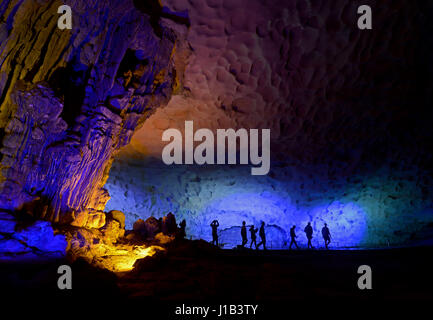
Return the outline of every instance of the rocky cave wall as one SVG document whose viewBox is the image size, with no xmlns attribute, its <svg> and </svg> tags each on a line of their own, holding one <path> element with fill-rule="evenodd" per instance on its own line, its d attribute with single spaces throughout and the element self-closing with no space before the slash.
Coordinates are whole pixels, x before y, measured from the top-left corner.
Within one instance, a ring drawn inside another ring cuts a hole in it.
<svg viewBox="0 0 433 320">
<path fill-rule="evenodd" d="M 303 161 L 321 163 L 343 160 L 355 167 L 361 161 L 391 159 L 400 162 L 405 158 L 414 165 L 431 162 L 430 148 L 431 144 L 431 80 L 432 64 L 428 54 L 431 43 L 431 1 L 360 1 L 298 0 L 283 1 L 165 0 L 164 4 L 175 10 L 187 10 L 191 21 L 191 26 L 187 38 L 192 50 L 185 73 L 185 92 L 172 98 L 167 107 L 159 109 L 132 138 L 131 147 L 136 151 L 160 157 L 162 148 L 161 137 L 164 129 L 173 128 L 183 131 L 185 120 L 194 120 L 195 128 L 271 128 L 273 158 L 297 157 Z M 357 7 L 362 4 L 372 5 L 374 30 L 362 31 L 357 28 Z"/>
<path fill-rule="evenodd" d="M 185 92 L 173 97 L 167 107 L 160 109 L 147 120 L 115 162 L 106 186 L 112 196 L 106 209 L 120 209 L 126 213 L 128 228 L 137 218 L 158 217 L 172 210 L 179 219 L 186 218 L 188 236 L 210 239 L 210 220 L 220 219 L 223 240 L 229 247 L 239 243 L 239 228 L 242 220 L 257 224 L 262 220 L 272 225 L 269 229 L 271 239 L 280 246 L 292 223 L 298 225 L 298 234 L 307 220 L 313 220 L 316 235 L 325 220 L 329 223 L 336 243 L 340 245 L 380 245 L 408 243 L 412 240 L 432 237 L 428 226 L 432 221 L 432 129 L 432 65 L 430 56 L 433 11 L 431 1 L 294 1 L 232 1 L 216 0 L 196 1 L 168 0 L 163 3 L 174 10 L 188 10 L 191 24 L 187 39 L 193 49 L 185 71 Z M 161 141 L 162 132 L 169 128 L 183 129 L 185 120 L 194 120 L 194 128 L 271 128 L 272 149 L 271 173 L 265 177 L 250 177 L 249 167 L 223 166 L 164 166 L 159 158 L 164 145 Z M 368 3 L 373 9 L 373 31 L 360 31 L 357 27 L 357 6 Z"/>
<path fill-rule="evenodd" d="M 187 17 L 170 12 L 161 18 L 162 9 L 157 1 L 116 0 L 112 1 L 29 1 L 5 0 L 0 3 L 0 125 L 1 142 L 0 209 L 12 211 L 21 210 L 52 222 L 73 223 L 78 226 L 101 227 L 105 224 L 104 206 L 109 197 L 107 191 L 102 188 L 108 175 L 112 157 L 119 148 L 128 144 L 134 131 L 158 107 L 167 103 L 173 90 L 179 90 L 181 69 L 175 70 L 175 57 L 183 51 L 182 35 L 187 29 Z M 60 15 L 56 12 L 63 3 L 72 7 L 73 29 L 60 30 L 56 24 Z"/>
<path fill-rule="evenodd" d="M 242 221 L 259 227 L 261 221 L 266 222 L 269 246 L 276 248 L 284 247 L 291 225 L 297 225 L 300 243 L 304 244 L 303 227 L 311 220 L 315 233 L 313 245 L 321 245 L 320 231 L 326 221 L 329 225 L 333 238 L 333 246 L 378 246 L 397 245 L 424 240 L 432 234 L 424 234 L 427 225 L 433 223 L 433 201 L 429 195 L 433 190 L 431 180 L 414 178 L 426 174 L 413 169 L 395 171 L 386 166 L 368 171 L 359 171 L 348 176 L 332 175 L 331 168 L 326 165 L 311 166 L 300 163 L 295 164 L 273 163 L 268 176 L 251 176 L 249 166 L 177 166 L 169 168 L 159 160 L 137 155 L 135 159 L 122 158 L 115 161 L 106 186 L 112 196 L 106 205 L 107 210 L 122 210 L 126 216 L 126 228 L 130 230 L 137 219 L 145 219 L 150 216 L 161 217 L 172 211 L 178 219 L 187 220 L 187 237 L 211 240 L 210 222 L 219 219 L 221 243 L 230 248 L 240 244 L 240 228 Z"/>
<path fill-rule="evenodd" d="M 159 216 L 173 210 L 178 219 L 187 218 L 189 236 L 207 238 L 209 219 L 218 218 L 222 223 L 224 242 L 233 245 L 241 219 L 250 223 L 267 222 L 276 247 L 281 246 L 292 222 L 300 226 L 312 218 L 317 232 L 323 221 L 329 221 L 337 243 L 343 245 L 397 243 L 414 237 L 431 221 L 432 197 L 432 79 L 433 65 L 430 61 L 432 8 L 430 1 L 406 1 L 296 0 L 289 1 L 175 0 L 159 1 L 64 1 L 73 8 L 75 27 L 70 31 L 57 29 L 58 7 L 64 2 L 5 0 L 0 5 L 0 108 L 1 148 L 0 209 L 11 211 L 21 210 L 55 222 L 73 222 L 76 226 L 101 227 L 105 222 L 104 207 L 110 196 L 103 187 L 107 179 L 113 155 L 130 141 L 135 130 L 144 123 L 117 159 L 106 186 L 112 198 L 105 209 L 125 210 L 128 227 L 138 217 Z M 193 120 L 197 128 L 271 128 L 273 165 L 269 176 L 252 178 L 246 167 L 166 167 L 150 157 L 160 157 L 162 131 L 168 128 L 182 129 L 185 120 Z M 360 31 L 356 26 L 357 6 L 366 3 L 374 8 L 374 31 Z"/>
</svg>

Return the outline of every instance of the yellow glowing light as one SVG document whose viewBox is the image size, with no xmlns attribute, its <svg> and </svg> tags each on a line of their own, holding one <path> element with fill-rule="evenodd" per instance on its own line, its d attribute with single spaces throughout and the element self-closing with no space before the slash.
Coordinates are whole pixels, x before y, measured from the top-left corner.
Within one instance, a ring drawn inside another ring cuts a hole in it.
<svg viewBox="0 0 433 320">
<path fill-rule="evenodd" d="M 136 260 L 144 258 L 149 256 L 153 256 L 158 250 L 164 250 L 164 248 L 157 246 L 151 246 L 147 247 L 145 246 L 123 245 L 114 245 L 110 246 L 106 245 L 103 245 L 103 248 L 98 256 L 94 261 L 99 266 L 114 272 L 124 272 L 132 270 Z"/>
</svg>

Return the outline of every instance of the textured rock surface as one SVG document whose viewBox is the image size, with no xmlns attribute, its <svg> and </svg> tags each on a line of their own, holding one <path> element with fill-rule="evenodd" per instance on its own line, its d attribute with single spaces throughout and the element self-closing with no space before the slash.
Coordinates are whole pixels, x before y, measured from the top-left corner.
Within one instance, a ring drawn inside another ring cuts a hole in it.
<svg viewBox="0 0 433 320">
<path fill-rule="evenodd" d="M 27 1 L 5 0 L 0 4 L 0 123 L 2 143 L 1 154 L 0 207 L 12 210 L 22 209 L 40 217 L 56 222 L 71 222 L 77 215 L 77 224 L 87 227 L 101 227 L 105 222 L 102 211 L 109 197 L 103 187 L 110 167 L 110 160 L 117 150 L 128 143 L 135 129 L 159 106 L 167 102 L 175 86 L 179 87 L 175 67 L 175 48 L 182 53 L 182 44 L 176 41 L 185 26 L 168 20 L 158 21 L 159 17 L 149 17 L 146 5 L 135 7 L 133 0 L 99 1 L 65 1 L 73 8 L 73 30 L 59 30 L 57 26 L 59 1 Z"/>
<path fill-rule="evenodd" d="M 179 220 L 186 218 L 188 236 L 209 238 L 209 221 L 218 217 L 223 241 L 233 244 L 240 221 L 257 224 L 262 220 L 269 224 L 270 240 L 281 246 L 291 224 L 301 226 L 313 219 L 316 235 L 324 221 L 329 222 L 335 243 L 339 245 L 400 243 L 409 239 L 432 219 L 432 79 L 433 65 L 430 59 L 432 8 L 426 1 L 362 1 L 374 6 L 374 31 L 359 31 L 356 26 L 358 1 L 293 0 L 287 1 L 163 0 L 164 9 L 155 1 L 71 1 L 75 27 L 70 31 L 57 29 L 59 1 L 29 1 L 7 0 L 0 3 L 0 156 L 0 208 L 23 211 L 54 222 L 71 222 L 75 228 L 68 237 L 72 254 L 85 256 L 90 261 L 108 252 L 116 256 L 118 248 L 111 246 L 122 234 L 122 218 L 103 213 L 109 194 L 103 187 L 107 179 L 113 155 L 130 141 L 135 130 L 148 118 L 122 156 L 132 158 L 117 162 L 107 185 L 113 198 L 107 209 L 119 209 L 127 213 L 125 224 L 129 229 L 137 218 L 159 217 L 171 210 Z M 166 167 L 146 161 L 134 152 L 159 156 L 162 148 L 161 135 L 166 128 L 183 128 L 184 120 L 194 120 L 196 128 L 271 128 L 273 165 L 269 176 L 254 179 L 243 167 L 212 168 Z M 14 220 L 2 219 L 2 241 L 9 241 L 18 230 Z M 184 34 L 190 16 L 191 27 L 186 40 Z M 170 101 L 167 108 L 154 110 Z"/>
<path fill-rule="evenodd" d="M 292 222 L 298 225 L 298 234 L 303 237 L 302 227 L 309 220 L 314 219 L 315 241 L 321 240 L 318 233 L 324 221 L 329 222 L 335 245 L 352 245 L 358 243 L 376 245 L 401 243 L 417 236 L 417 232 L 432 220 L 432 154 L 433 142 L 432 79 L 433 65 L 431 61 L 433 9 L 427 1 L 294 1 L 243 1 L 206 0 L 200 1 L 167 0 L 163 3 L 174 10 L 188 10 L 192 25 L 187 39 L 193 49 L 185 71 L 185 93 L 173 97 L 166 108 L 160 109 L 146 121 L 116 162 L 106 185 L 112 197 L 106 208 L 124 210 L 128 229 L 137 218 L 158 217 L 172 210 L 178 219 L 186 218 L 188 236 L 210 239 L 209 223 L 216 217 L 221 222 L 221 237 L 233 239 L 242 220 L 257 224 L 263 220 L 288 232 Z M 164 145 L 161 141 L 162 132 L 169 127 L 183 131 L 185 120 L 194 120 L 194 128 L 271 128 L 273 163 L 268 177 L 252 178 L 245 168 L 209 166 L 205 168 L 165 166 L 158 162 L 149 161 L 135 152 L 159 158 Z M 357 6 L 369 3 L 373 9 L 373 31 L 360 31 L 357 27 Z M 272 238 L 281 239 L 277 230 Z"/>
<path fill-rule="evenodd" d="M 187 38 L 193 50 L 185 72 L 185 93 L 174 97 L 166 108 L 160 109 L 144 124 L 131 141 L 132 148 L 141 152 L 160 157 L 163 144 L 161 138 L 163 130 L 173 127 L 183 131 L 185 120 L 194 120 L 195 128 L 271 128 L 273 158 L 297 157 L 304 162 L 322 163 L 342 160 L 353 166 L 368 160 L 380 162 L 386 158 L 415 165 L 432 162 L 429 150 L 432 144 L 431 122 L 433 118 L 431 107 L 432 82 L 429 76 L 433 70 L 429 55 L 432 9 L 426 1 L 385 1 L 317 0 L 313 1 L 295 0 L 272 1 L 248 0 L 224 1 L 204 0 L 200 1 L 164 0 L 165 4 L 176 10 L 188 10 L 191 21 L 191 29 Z M 373 7 L 374 27 L 372 31 L 360 31 L 357 27 L 357 7 L 368 3 Z"/>
<path fill-rule="evenodd" d="M 30 247 L 34 247 L 42 251 L 52 252 L 53 251 L 58 251 L 65 254 L 67 243 L 63 235 L 54 235 L 54 233 L 50 223 L 45 221 L 37 221 L 36 223 L 14 234 L 14 238 L 15 238 L 24 242 Z"/>
<path fill-rule="evenodd" d="M 68 244 L 64 236 L 54 231 L 50 223 L 46 221 L 16 221 L 15 217 L 3 211 L 0 215 L 0 260 L 16 257 L 21 258 L 34 258 L 42 256 L 53 257 L 61 257 L 66 255 L 66 249 Z"/>
<path fill-rule="evenodd" d="M 129 271 L 133 269 L 135 261 L 144 257 L 151 256 L 159 250 L 165 250 L 158 244 L 165 244 L 174 239 L 170 238 L 164 238 L 150 239 L 145 245 L 142 238 L 134 237 L 124 237 L 125 230 L 112 214 L 109 214 L 107 223 L 102 228 L 94 229 L 68 227 L 62 231 L 66 236 L 68 243 L 67 251 L 69 260 L 74 261 L 79 258 L 83 259 L 89 263 L 108 270 L 118 272 Z M 119 219 L 119 210 L 116 215 Z"/>
<path fill-rule="evenodd" d="M 377 169 L 364 169 L 349 175 L 336 175 L 332 165 L 309 166 L 295 162 L 290 165 L 274 163 L 268 176 L 250 176 L 248 166 L 220 166 L 216 167 L 182 166 L 167 167 L 157 159 L 150 160 L 143 156 L 134 159 L 124 158 L 115 162 L 106 186 L 112 196 L 106 209 L 118 208 L 126 214 L 126 228 L 130 230 L 137 219 L 145 219 L 151 215 L 158 218 L 170 212 L 174 212 L 178 221 L 185 218 L 187 222 L 187 237 L 211 240 L 210 221 L 219 219 L 221 235 L 227 246 L 232 247 L 240 243 L 240 232 L 233 231 L 232 227 L 240 227 L 243 220 L 258 227 L 261 220 L 275 227 L 272 232 L 269 227 L 268 239 L 276 247 L 282 247 L 292 225 L 296 224 L 300 242 L 304 244 L 305 236 L 302 229 L 308 221 L 312 221 L 315 234 L 313 244 L 322 244 L 320 232 L 324 222 L 328 222 L 333 238 L 333 245 L 344 246 L 364 245 L 369 246 L 402 244 L 417 236 L 419 231 L 433 221 L 432 182 L 427 173 L 413 169 L 390 168 L 386 165 Z"/>
</svg>

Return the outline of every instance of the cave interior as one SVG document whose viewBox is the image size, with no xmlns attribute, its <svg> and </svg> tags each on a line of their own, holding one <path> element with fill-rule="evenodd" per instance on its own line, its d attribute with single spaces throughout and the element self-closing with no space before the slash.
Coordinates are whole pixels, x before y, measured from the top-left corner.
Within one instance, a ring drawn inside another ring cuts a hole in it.
<svg viewBox="0 0 433 320">
<path fill-rule="evenodd" d="M 196 261 L 187 268 L 210 268 L 209 253 L 228 259 L 250 261 L 252 253 L 240 249 L 242 221 L 259 228 L 265 222 L 267 246 L 276 277 L 289 277 L 282 269 L 286 263 L 309 269 L 311 256 L 290 257 L 289 262 L 274 255 L 289 249 L 291 227 L 295 225 L 301 250 L 307 246 L 303 228 L 310 222 L 313 228 L 312 246 L 323 249 L 322 228 L 326 222 L 332 234 L 331 251 L 341 252 L 339 269 L 362 260 L 348 251 L 372 252 L 372 262 L 398 263 L 400 253 L 414 259 L 433 245 L 433 90 L 431 50 L 433 46 L 433 1 L 279 0 L 270 2 L 258 0 L 63 1 L 73 9 L 73 28 L 64 30 L 58 27 L 60 1 L 2 0 L 0 10 L 0 262 L 10 273 L 35 264 L 61 260 L 74 264 L 85 279 L 97 278 L 107 286 L 121 280 L 122 293 L 132 294 L 133 282 L 142 275 L 146 280 L 139 293 L 146 297 L 156 292 L 150 276 L 143 276 L 155 264 L 162 270 L 169 268 L 163 263 L 184 255 Z M 251 175 L 252 164 L 167 165 L 160 159 L 166 143 L 160 138 L 167 129 L 176 129 L 185 135 L 185 121 L 194 121 L 194 129 L 270 129 L 270 171 L 265 175 Z M 371 31 L 356 28 L 357 9 L 362 3 L 373 7 L 375 25 Z M 211 221 L 218 220 L 219 250 L 208 243 L 212 241 Z M 176 230 L 180 221 L 186 220 L 185 241 L 179 244 Z M 13 287 L 18 284 L 15 276 L 4 278 L 2 284 Z M 267 285 L 254 298 L 269 297 Z M 39 274 L 38 286 L 52 280 Z M 118 284 L 106 290 L 118 293 Z M 204 292 L 207 297 L 222 293 Z M 343 279 L 351 277 L 342 269 Z M 235 293 L 244 298 L 247 291 Z M 235 269 L 243 263 L 233 262 Z"/>
</svg>

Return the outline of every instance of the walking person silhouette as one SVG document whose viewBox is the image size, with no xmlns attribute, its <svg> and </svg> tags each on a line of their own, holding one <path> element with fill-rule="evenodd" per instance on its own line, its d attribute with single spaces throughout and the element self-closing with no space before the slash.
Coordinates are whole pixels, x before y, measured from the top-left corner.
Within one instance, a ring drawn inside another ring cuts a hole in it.
<svg viewBox="0 0 433 320">
<path fill-rule="evenodd" d="M 323 228 L 322 229 L 322 235 L 325 242 L 325 246 L 327 250 L 329 250 L 328 245 L 330 244 L 331 240 L 331 236 L 329 228 L 328 228 L 326 223 L 325 223 Z"/>
<path fill-rule="evenodd" d="M 253 244 L 253 242 L 257 250 L 256 235 L 256 234 L 258 230 L 257 228 L 254 228 L 254 225 L 251 225 L 249 229 L 251 237 L 251 241 L 250 248 L 251 249 Z"/>
<path fill-rule="evenodd" d="M 304 231 L 306 234 L 308 241 L 308 249 L 314 249 L 314 247 L 312 245 L 311 241 L 313 233 L 313 229 L 310 222 L 309 221 L 307 225 L 304 230 Z"/>
<path fill-rule="evenodd" d="M 296 241 L 296 237 L 297 237 L 295 233 L 295 229 L 296 227 L 294 224 L 290 230 L 290 234 L 291 240 L 289 248 L 290 251 L 292 248 L 293 243 L 295 245 L 298 250 L 299 248 Z"/>
<path fill-rule="evenodd" d="M 219 227 L 219 223 L 218 220 L 213 220 L 211 224 L 210 225 L 212 228 L 212 235 L 213 241 L 212 239 L 212 244 L 218 246 L 218 235 L 217 228 Z"/>
<path fill-rule="evenodd" d="M 242 223 L 241 231 L 242 243 L 242 247 L 246 247 L 244 246 L 246 245 L 248 241 L 247 236 L 246 223 L 244 220 Z"/>
<path fill-rule="evenodd" d="M 265 230 L 264 228 L 265 224 L 262 220 L 261 226 L 259 231 L 259 235 L 261 239 L 261 242 L 258 244 L 257 245 L 256 249 L 258 249 L 260 245 L 263 245 L 263 250 L 267 250 L 266 247 L 266 239 Z"/>
</svg>

